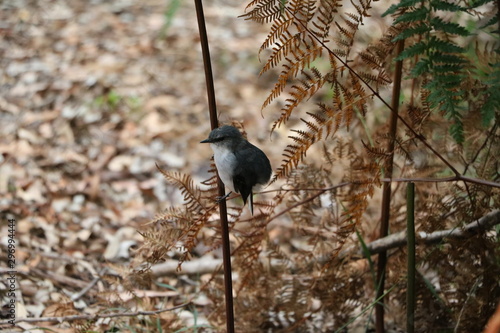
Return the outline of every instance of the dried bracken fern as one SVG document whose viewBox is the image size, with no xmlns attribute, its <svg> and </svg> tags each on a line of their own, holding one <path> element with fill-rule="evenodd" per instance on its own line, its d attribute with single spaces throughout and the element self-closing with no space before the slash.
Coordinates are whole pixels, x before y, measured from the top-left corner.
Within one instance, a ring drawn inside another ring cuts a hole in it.
<svg viewBox="0 0 500 333">
<path fill-rule="evenodd" d="M 479 69 L 472 66 L 450 36 L 464 30 L 435 16 L 437 11 L 452 11 L 455 5 L 435 0 L 424 14 L 422 2 L 404 1 L 386 11 L 394 17 L 394 22 L 366 45 L 368 21 L 373 19 L 375 1 L 306 1 L 254 0 L 248 6 L 244 19 L 270 24 L 270 29 L 259 51 L 260 56 L 267 54 L 261 73 L 276 71 L 277 81 L 263 102 L 264 109 L 283 97 L 284 101 L 271 129 L 292 125 L 281 164 L 276 167 L 272 187 L 264 200 L 254 202 L 256 214 L 250 218 L 237 204 L 228 207 L 236 295 L 236 326 L 243 332 L 279 331 L 334 331 L 356 318 L 370 326 L 369 309 L 374 303 L 376 285 L 369 264 L 345 249 L 359 248 L 359 240 L 369 242 L 379 237 L 374 227 L 378 224 L 380 206 L 378 190 L 385 179 L 387 159 L 394 158 L 394 169 L 390 177 L 436 178 L 449 173 L 438 158 L 425 150 L 427 139 L 465 174 L 492 181 L 499 181 L 497 152 L 500 144 L 497 125 L 490 125 L 498 116 L 497 97 L 493 93 L 498 87 L 498 55 L 491 45 L 476 46 L 473 53 L 485 66 Z M 492 312 L 489 307 L 500 294 L 499 288 L 486 273 L 488 269 L 498 276 L 498 245 L 494 243 L 495 233 L 474 236 L 466 243 L 432 247 L 418 246 L 417 253 L 422 267 L 417 315 L 427 327 L 456 325 L 476 332 L 482 323 L 472 322 L 474 312 L 479 306 L 482 321 Z M 202 189 L 187 175 L 161 170 L 168 182 L 180 190 L 185 202 L 182 207 L 169 208 L 157 216 L 143 233 L 145 242 L 137 253 L 150 264 L 174 255 L 181 262 L 196 254 L 195 245 L 202 243 L 205 251 L 215 251 L 220 244 L 219 219 L 215 202 L 216 171 L 213 165 Z M 500 206 L 500 192 L 489 186 L 459 182 L 433 183 L 418 183 L 417 229 L 426 232 L 460 227 L 488 213 L 492 207 Z M 406 125 L 391 134 L 385 121 L 389 111 L 378 106 L 392 83 L 394 59 L 405 60 L 404 72 L 410 76 L 398 119 Z M 395 250 L 389 260 L 388 283 L 392 288 L 386 303 L 398 326 L 405 294 L 402 250 Z M 200 289 L 211 301 L 209 320 L 213 326 L 224 325 L 224 306 L 221 277 L 215 273 Z M 395 181 L 392 185 L 393 197 L 390 207 L 391 232 L 403 231 L 406 211 L 402 184 Z M 405 40 L 407 46 L 399 59 L 395 52 L 399 40 Z M 435 306 L 439 317 L 426 321 L 428 306 Z M 424 69 L 425 60 L 433 63 L 419 78 L 412 75 Z M 463 101 L 471 109 L 468 113 L 456 108 Z M 469 139 L 460 145 L 460 133 L 466 133 Z M 147 272 L 148 265 L 137 265 L 137 271 Z M 429 60 L 425 52 L 435 52 L 436 58 Z M 455 94 L 462 89 L 470 91 L 459 97 Z M 426 27 L 437 27 L 439 37 Z M 458 307 L 460 302 L 470 304 L 472 308 Z M 450 79 L 450 85 L 435 86 Z M 448 131 L 450 123 L 455 124 L 455 130 Z M 453 282 L 455 276 L 460 276 L 460 283 Z M 388 142 L 394 143 L 394 148 L 386 148 Z M 428 280 L 438 276 L 438 282 Z"/>
</svg>

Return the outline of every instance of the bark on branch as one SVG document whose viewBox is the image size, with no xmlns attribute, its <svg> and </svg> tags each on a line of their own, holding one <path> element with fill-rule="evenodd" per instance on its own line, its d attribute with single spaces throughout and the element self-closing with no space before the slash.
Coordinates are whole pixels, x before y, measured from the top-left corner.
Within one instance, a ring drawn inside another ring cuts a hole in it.
<svg viewBox="0 0 500 333">
<path fill-rule="evenodd" d="M 422 244 L 430 245 L 438 243 L 447 238 L 454 239 L 468 238 L 477 234 L 482 231 L 488 230 L 495 225 L 500 224 L 500 210 L 495 210 L 475 221 L 468 224 L 462 228 L 458 227 L 452 229 L 437 231 L 430 233 L 420 232 L 416 234 L 417 239 L 417 243 Z M 383 251 L 398 247 L 405 246 L 407 242 L 406 235 L 406 231 L 403 231 L 372 242 L 366 245 L 371 255 L 377 254 Z M 356 254 L 364 256 L 363 250 L 360 248 Z"/>
</svg>

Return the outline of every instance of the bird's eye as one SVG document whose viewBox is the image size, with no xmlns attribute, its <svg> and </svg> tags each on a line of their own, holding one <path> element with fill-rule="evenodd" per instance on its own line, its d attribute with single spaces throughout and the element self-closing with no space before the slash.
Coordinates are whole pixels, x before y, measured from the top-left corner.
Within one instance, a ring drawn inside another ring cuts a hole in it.
<svg viewBox="0 0 500 333">
<path fill-rule="evenodd" d="M 219 142 L 224 140 L 226 138 L 224 137 L 218 137 L 213 140 L 215 142 Z"/>
</svg>

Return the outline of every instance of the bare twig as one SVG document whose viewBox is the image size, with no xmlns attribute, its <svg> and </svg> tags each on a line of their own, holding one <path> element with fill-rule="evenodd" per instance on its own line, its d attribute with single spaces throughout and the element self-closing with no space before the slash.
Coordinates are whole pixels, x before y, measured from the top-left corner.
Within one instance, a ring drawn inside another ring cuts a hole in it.
<svg viewBox="0 0 500 333">
<path fill-rule="evenodd" d="M 54 273 L 49 271 L 43 271 L 37 268 L 31 268 L 29 273 L 33 273 L 33 274 L 50 280 L 54 282 L 55 282 L 76 288 L 82 289 L 88 286 L 88 282 L 72 278 L 68 276 L 60 275 Z"/>
<path fill-rule="evenodd" d="M 288 207 L 279 213 L 269 218 L 268 222 L 272 221 L 273 220 L 295 208 L 313 200 L 324 193 L 329 190 L 331 190 L 345 186 L 351 184 L 350 182 L 344 182 L 334 186 L 322 189 L 318 189 L 318 192 L 311 196 L 289 207 Z M 284 190 L 287 191 L 294 191 L 292 190 Z"/>
<path fill-rule="evenodd" d="M 18 318 L 14 320 L 14 324 L 24 322 L 65 322 L 73 321 L 78 320 L 95 320 L 103 318 L 128 317 L 134 317 L 140 315 L 148 316 L 152 315 L 156 315 L 164 312 L 171 311 L 188 306 L 192 302 L 188 302 L 170 308 L 152 311 L 139 311 L 133 312 L 115 313 L 111 313 L 105 314 L 101 313 L 82 315 L 75 315 L 55 317 L 26 318 Z M 0 325 L 5 325 L 10 324 L 13 322 L 8 320 L 0 321 Z"/>
<path fill-rule="evenodd" d="M 72 295 L 71 298 L 72 301 L 76 301 L 77 300 L 87 293 L 101 278 L 102 275 L 106 272 L 107 268 L 103 268 L 105 269 L 102 269 L 98 276 L 93 279 L 88 285 L 79 292 Z"/>
</svg>

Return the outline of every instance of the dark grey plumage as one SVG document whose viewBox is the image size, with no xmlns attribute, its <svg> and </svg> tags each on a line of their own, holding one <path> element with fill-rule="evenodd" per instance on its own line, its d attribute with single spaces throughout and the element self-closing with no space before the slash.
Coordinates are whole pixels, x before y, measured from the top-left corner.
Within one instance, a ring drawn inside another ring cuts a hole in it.
<svg viewBox="0 0 500 333">
<path fill-rule="evenodd" d="M 268 182 L 272 173 L 272 169 L 268 158 L 261 150 L 247 141 L 241 134 L 238 129 L 232 126 L 226 125 L 219 128 L 212 130 L 208 138 L 200 143 L 209 143 L 214 152 L 214 158 L 219 175 L 225 186 L 236 193 L 240 193 L 245 205 L 250 195 L 250 209 L 253 215 L 253 191 Z"/>
</svg>

